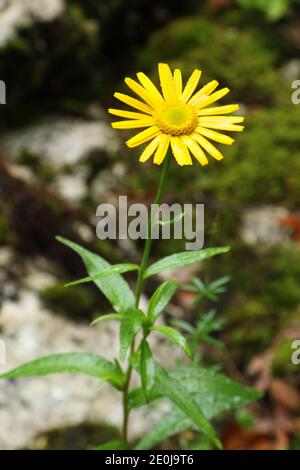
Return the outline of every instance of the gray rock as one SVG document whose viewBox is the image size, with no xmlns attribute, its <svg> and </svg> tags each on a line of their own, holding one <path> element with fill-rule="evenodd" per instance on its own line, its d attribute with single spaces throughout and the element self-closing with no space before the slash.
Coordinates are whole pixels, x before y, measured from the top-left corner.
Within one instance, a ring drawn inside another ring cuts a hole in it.
<svg viewBox="0 0 300 470">
<path fill-rule="evenodd" d="M 16 35 L 19 28 L 22 27 L 30 27 L 35 22 L 40 22 L 51 21 L 57 17 L 63 12 L 65 5 L 64 0 L 0 0 L 0 47 L 3 47 L 10 39 Z"/>
<path fill-rule="evenodd" d="M 10 133 L 1 139 L 0 151 L 16 164 L 15 174 L 28 182 L 37 181 L 39 183 L 34 171 L 25 163 L 20 164 L 20 158 L 25 154 L 33 155 L 38 161 L 41 168 L 51 169 L 51 182 L 48 187 L 58 192 L 60 196 L 73 203 L 80 203 L 87 195 L 97 202 L 119 182 L 125 173 L 124 165 L 118 163 L 112 164 L 110 170 L 103 170 L 94 176 L 94 184 L 90 188 L 88 180 L 89 171 L 88 166 L 88 157 L 95 152 L 99 152 L 99 158 L 109 158 L 119 149 L 119 143 L 111 127 L 105 122 L 90 120 L 61 118 L 44 120 L 41 124 L 29 127 L 17 132 Z"/>
<path fill-rule="evenodd" d="M 103 122 L 95 121 L 86 121 L 82 119 L 57 118 L 49 120 L 45 119 L 41 124 L 27 128 L 18 132 L 14 132 L 2 137 L 0 147 L 0 151 L 14 160 L 16 160 L 24 151 L 38 156 L 46 162 L 44 163 L 49 163 L 56 169 L 60 169 L 67 165 L 74 165 L 79 163 L 93 151 L 104 150 L 109 154 L 115 152 L 118 148 L 118 143 L 112 130 L 109 125 Z"/>
<path fill-rule="evenodd" d="M 105 424 L 120 427 L 122 420 L 121 394 L 107 384 L 100 384 L 96 379 L 79 375 L 56 374 L 42 377 L 0 381 L 0 449 L 16 449 L 31 446 L 37 435 L 56 429 L 90 422 L 101 425 Z M 63 352 L 83 352 L 99 354 L 111 360 L 118 356 L 118 324 L 114 321 L 106 322 L 93 327 L 68 320 L 45 309 L 38 295 L 38 290 L 51 283 L 52 277 L 44 272 L 38 278 L 38 271 L 31 265 L 23 287 L 19 289 L 17 298 L 5 298 L 3 302 L 0 317 L 1 340 L 5 342 L 7 365 L 0 365 L 0 371 L 3 372 L 38 357 Z M 159 420 L 162 412 L 169 409 L 169 404 L 164 402 L 155 405 L 149 414 L 149 408 L 141 408 L 133 412 L 131 424 L 131 438 L 137 438 Z M 178 349 L 174 347 L 157 334 L 150 339 L 155 351 L 156 358 L 164 364 L 169 365 L 182 356 Z M 4 252 L 2 258 L 7 256 Z"/>
<path fill-rule="evenodd" d="M 292 81 L 292 80 L 296 80 L 300 78 L 300 60 L 298 59 L 295 59 L 291 60 L 287 63 L 281 68 L 281 75 L 286 79 Z"/>
<path fill-rule="evenodd" d="M 260 245 L 258 244 L 270 245 L 279 244 L 290 239 L 289 232 L 280 224 L 280 220 L 285 218 L 288 214 L 288 210 L 286 208 L 274 206 L 264 206 L 244 210 L 242 217 L 241 238 L 251 245 Z"/>
</svg>

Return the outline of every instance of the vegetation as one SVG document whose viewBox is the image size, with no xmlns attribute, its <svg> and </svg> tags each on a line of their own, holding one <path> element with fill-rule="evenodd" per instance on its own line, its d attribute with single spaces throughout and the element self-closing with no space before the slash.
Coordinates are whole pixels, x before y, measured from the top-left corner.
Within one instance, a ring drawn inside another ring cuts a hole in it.
<svg viewBox="0 0 300 470">
<path fill-rule="evenodd" d="M 165 317 L 167 325 L 186 333 L 200 367 L 216 367 L 255 386 L 257 378 L 248 374 L 252 361 L 271 350 L 272 358 L 262 408 L 245 412 L 251 414 L 249 430 L 262 415 L 274 416 L 277 402 L 269 388 L 273 378 L 278 378 L 293 387 L 299 387 L 299 366 L 292 365 L 290 330 L 299 331 L 300 277 L 299 222 L 298 218 L 299 202 L 300 141 L 299 132 L 300 107 L 291 103 L 291 82 L 300 78 L 299 54 L 300 38 L 296 20 L 300 6 L 298 0 L 249 0 L 164 2 L 140 0 L 128 4 L 120 0 L 104 2 L 69 0 L 63 15 L 50 22 L 23 27 L 0 50 L 0 79 L 7 83 L 7 106 L 1 106 L 0 123 L 2 135 L 17 132 L 50 116 L 90 120 L 110 120 L 103 109 L 112 105 L 112 90 L 125 91 L 121 78 L 140 70 L 154 74 L 154 67 L 160 59 L 182 68 L 188 76 L 196 66 L 203 70 L 203 81 L 214 79 L 231 88 L 230 98 L 239 103 L 246 118 L 246 132 L 238 136 L 234 145 L 225 149 L 222 164 L 212 162 L 204 169 L 193 171 L 172 168 L 165 197 L 168 202 L 205 202 L 206 236 L 205 247 L 230 244 L 232 252 L 221 259 L 208 259 L 204 268 L 186 278 L 183 284 L 192 286 L 200 301 L 186 307 L 184 285 L 173 299 L 176 307 L 185 312 L 182 318 L 174 318 L 172 307 L 168 308 Z M 38 294 L 46 308 L 77 321 L 92 321 L 96 316 L 109 310 L 107 300 L 99 301 L 96 291 L 88 286 L 63 288 L 61 280 L 82 275 L 81 267 L 74 257 L 56 246 L 53 235 L 58 232 L 102 255 L 113 263 L 122 262 L 125 248 L 114 243 L 90 243 L 89 237 L 74 237 L 76 221 L 86 223 L 97 204 L 89 190 L 107 168 L 111 172 L 115 162 L 125 167 L 117 186 L 104 194 L 103 199 L 114 197 L 113 193 L 128 194 L 130 199 L 150 203 L 158 171 L 150 162 L 140 178 L 140 168 L 136 162 L 137 153 L 117 147 L 108 154 L 92 153 L 79 162 L 84 171 L 87 196 L 73 204 L 76 212 L 69 213 L 70 200 L 66 205 L 56 194 L 59 171 L 41 155 L 22 151 L 12 163 L 6 155 L 1 155 L 7 174 L 1 170 L 0 249 L 7 247 L 18 254 L 18 262 L 25 265 L 30 258 L 44 257 L 57 265 L 63 258 L 63 267 L 58 268 L 57 283 Z M 250 246 L 242 239 L 241 232 L 244 216 L 248 210 L 270 206 L 284 207 L 294 218 L 292 224 L 285 227 L 284 242 L 274 245 L 265 242 Z M 171 446 L 201 446 L 210 448 L 212 444 L 196 433 L 188 434 L 181 420 L 180 435 L 171 438 L 158 432 L 138 445 L 145 446 L 166 442 Z M 183 248 L 178 240 L 154 244 L 151 262 Z M 206 409 L 209 419 L 221 413 L 217 426 L 227 430 L 222 409 Z M 230 281 L 222 293 L 211 291 L 214 282 L 230 275 Z M 142 248 L 141 242 L 134 242 L 130 255 L 134 263 L 139 259 Z M 290 447 L 299 447 L 296 430 L 287 432 Z M 158 286 L 152 278 L 144 291 L 149 298 Z M 36 177 L 34 182 L 25 177 L 26 184 L 18 178 L 26 169 Z M 61 171 L 70 177 L 76 173 L 66 164 Z M 172 379 L 183 378 L 179 364 Z M 284 408 L 289 420 L 299 415 Z M 236 414 L 236 425 L 241 425 L 244 416 Z M 127 273 L 129 286 L 133 281 L 133 273 Z M 201 392 L 201 401 L 207 392 L 205 386 Z M 20 270 L 18 282 L 22 281 L 23 270 Z M 193 276 L 201 282 L 193 284 Z"/>
</svg>

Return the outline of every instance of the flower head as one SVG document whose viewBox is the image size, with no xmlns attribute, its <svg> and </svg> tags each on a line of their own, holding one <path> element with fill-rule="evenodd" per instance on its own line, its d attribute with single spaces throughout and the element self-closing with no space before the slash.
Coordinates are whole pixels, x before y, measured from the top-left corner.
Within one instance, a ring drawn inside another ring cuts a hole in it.
<svg viewBox="0 0 300 470">
<path fill-rule="evenodd" d="M 146 128 L 126 142 L 129 148 L 148 143 L 140 157 L 140 162 L 146 162 L 154 153 L 154 164 L 162 164 L 170 145 L 178 165 L 192 165 L 191 153 L 201 165 L 206 165 L 208 161 L 206 153 L 219 161 L 224 157 L 221 153 L 209 140 L 229 145 L 235 142 L 232 138 L 217 131 L 229 131 L 241 131 L 245 128 L 237 123 L 243 122 L 244 118 L 240 116 L 226 116 L 240 108 L 237 104 L 231 105 L 208 107 L 229 93 L 229 89 L 225 88 L 215 91 L 218 86 L 218 82 L 214 80 L 208 83 L 195 93 L 202 71 L 195 69 L 183 89 L 181 71 L 176 68 L 173 74 L 167 64 L 161 63 L 158 66 L 161 88 L 161 92 L 157 89 L 151 80 L 142 72 L 137 73 L 138 82 L 129 78 L 125 79 L 126 84 L 141 99 L 137 99 L 121 93 L 114 93 L 116 98 L 135 109 L 135 111 L 130 111 L 115 109 L 108 109 L 111 114 L 124 118 L 125 120 L 112 123 L 112 127 L 118 129 L 129 129 Z"/>
</svg>

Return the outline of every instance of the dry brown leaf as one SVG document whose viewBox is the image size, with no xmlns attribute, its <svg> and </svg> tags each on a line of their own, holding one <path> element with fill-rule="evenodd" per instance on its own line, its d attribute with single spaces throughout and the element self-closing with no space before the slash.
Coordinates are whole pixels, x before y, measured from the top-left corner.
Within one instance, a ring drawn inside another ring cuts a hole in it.
<svg viewBox="0 0 300 470">
<path fill-rule="evenodd" d="M 288 410 L 298 412 L 300 411 L 300 394 L 298 390 L 294 387 L 286 382 L 280 379 L 273 379 L 270 384 L 269 390 L 272 397 L 277 402 L 282 406 Z"/>
</svg>

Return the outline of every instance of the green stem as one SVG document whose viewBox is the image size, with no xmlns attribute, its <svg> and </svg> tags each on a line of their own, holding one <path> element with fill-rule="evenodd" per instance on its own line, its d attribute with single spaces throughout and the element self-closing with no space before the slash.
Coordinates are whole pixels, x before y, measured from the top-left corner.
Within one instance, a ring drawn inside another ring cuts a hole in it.
<svg viewBox="0 0 300 470">
<path fill-rule="evenodd" d="M 138 276 L 136 291 L 136 307 L 138 307 L 142 291 L 143 284 L 144 280 L 144 273 L 147 267 L 152 243 L 152 228 L 153 222 L 152 217 L 153 215 L 151 210 L 148 219 L 148 235 L 145 244 L 144 251 L 139 271 Z M 169 151 L 165 159 L 164 165 L 162 171 L 158 188 L 153 204 L 160 204 L 162 196 L 166 186 L 167 180 L 171 159 L 171 152 Z"/>
<path fill-rule="evenodd" d="M 138 274 L 136 290 L 135 296 L 136 300 L 135 305 L 138 309 L 144 281 L 144 274 L 148 264 L 152 242 L 152 237 L 153 215 L 151 210 L 147 221 L 148 223 L 147 238 L 146 240 L 142 259 Z M 128 396 L 132 370 L 131 360 L 134 352 L 134 341 L 131 347 L 128 369 L 126 374 L 126 378 L 123 390 L 123 439 L 126 444 L 128 440 L 128 427 L 129 417 Z M 156 195 L 153 204 L 160 204 L 166 185 L 171 161 L 171 151 L 169 151 L 165 159 Z"/>
</svg>

